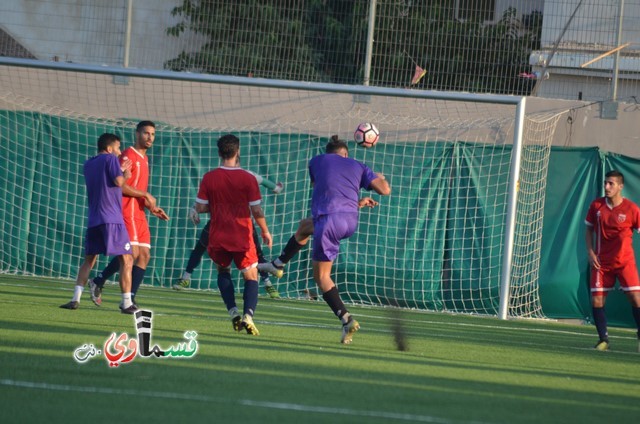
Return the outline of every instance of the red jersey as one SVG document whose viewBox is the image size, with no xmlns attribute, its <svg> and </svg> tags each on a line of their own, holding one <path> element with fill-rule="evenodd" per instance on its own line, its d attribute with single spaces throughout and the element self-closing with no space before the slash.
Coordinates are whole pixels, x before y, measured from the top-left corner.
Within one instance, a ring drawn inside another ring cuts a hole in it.
<svg viewBox="0 0 640 424">
<path fill-rule="evenodd" d="M 602 266 L 613 268 L 619 268 L 635 260 L 632 244 L 633 230 L 640 231 L 640 210 L 635 203 L 625 198 L 620 205 L 613 207 L 607 202 L 606 197 L 595 199 L 591 204 L 585 220 L 586 224 L 593 227 L 596 238 L 595 252 L 599 259 Z"/>
<path fill-rule="evenodd" d="M 131 172 L 131 176 L 125 183 L 135 189 L 146 192 L 148 188 L 149 172 L 148 156 L 141 154 L 132 147 L 128 147 L 121 153 L 121 163 L 124 157 L 128 158 L 132 163 Z M 123 214 L 126 220 L 130 221 L 144 219 L 146 220 L 145 209 L 145 199 L 123 196 Z"/>
<path fill-rule="evenodd" d="M 220 167 L 206 173 L 201 181 L 196 201 L 202 204 L 208 204 L 210 209 L 211 224 L 209 232 L 209 248 L 225 250 L 229 252 L 244 252 L 255 248 L 253 240 L 253 227 L 250 209 L 250 205 L 257 205 L 261 203 L 261 196 L 255 176 L 241 168 Z"/>
</svg>

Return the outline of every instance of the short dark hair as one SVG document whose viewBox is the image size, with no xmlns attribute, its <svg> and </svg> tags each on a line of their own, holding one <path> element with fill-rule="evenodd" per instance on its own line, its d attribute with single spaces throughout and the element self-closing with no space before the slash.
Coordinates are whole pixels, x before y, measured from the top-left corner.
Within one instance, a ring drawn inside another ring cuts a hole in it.
<svg viewBox="0 0 640 424">
<path fill-rule="evenodd" d="M 338 151 L 339 150 L 344 149 L 348 152 L 349 150 L 347 145 L 345 141 L 340 139 L 339 139 L 338 135 L 333 135 L 328 143 L 327 142 L 326 149 L 326 153 L 334 153 Z"/>
<path fill-rule="evenodd" d="M 619 178 L 620 183 L 623 184 L 624 184 L 624 175 L 620 172 L 616 170 L 614 170 L 607 172 L 605 175 L 605 179 L 611 177 L 615 177 Z"/>
<path fill-rule="evenodd" d="M 108 147 L 116 142 L 121 141 L 120 137 L 114 134 L 110 133 L 103 133 L 98 139 L 98 140 L 97 144 L 98 152 L 102 152 L 107 150 Z"/>
<path fill-rule="evenodd" d="M 137 132 L 140 132 L 141 129 L 148 126 L 155 128 L 155 123 L 149 120 L 144 120 L 142 121 L 141 121 L 137 124 L 136 129 Z"/>
<path fill-rule="evenodd" d="M 240 141 L 235 135 L 231 134 L 227 134 L 219 138 L 217 142 L 218 154 L 223 160 L 230 159 L 238 153 L 239 149 L 239 145 Z"/>
</svg>

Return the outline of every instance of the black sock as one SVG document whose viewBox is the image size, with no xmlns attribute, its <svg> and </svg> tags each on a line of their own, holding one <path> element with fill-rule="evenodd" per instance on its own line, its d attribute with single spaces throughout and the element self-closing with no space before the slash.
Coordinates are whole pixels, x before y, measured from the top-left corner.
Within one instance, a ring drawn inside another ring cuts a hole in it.
<svg viewBox="0 0 640 424">
<path fill-rule="evenodd" d="M 288 241 L 281 254 L 278 259 L 284 264 L 288 263 L 305 245 L 299 244 L 296 240 L 294 235 Z"/>
<path fill-rule="evenodd" d="M 257 307 L 258 299 L 258 282 L 254 280 L 246 280 L 245 284 L 243 296 L 244 305 L 243 309 L 243 313 L 248 315 L 253 316 Z"/>
<path fill-rule="evenodd" d="M 604 307 L 598 308 L 594 307 L 592 308 L 594 321 L 598 333 L 599 339 L 602 340 L 608 341 L 607 320 Z"/>
<path fill-rule="evenodd" d="M 640 307 L 632 307 L 632 314 L 636 324 L 638 330 L 637 331 L 637 335 L 639 340 L 640 338 Z"/>
<path fill-rule="evenodd" d="M 218 277 L 217 284 L 222 298 L 228 311 L 236 306 L 235 297 L 233 284 L 231 278 L 230 272 L 223 272 L 218 272 Z"/>
<path fill-rule="evenodd" d="M 144 278 L 144 277 L 146 270 L 134 265 L 132 269 L 132 286 L 131 290 L 132 296 L 135 296 Z"/>
<path fill-rule="evenodd" d="M 205 246 L 198 242 L 192 251 L 189 258 L 185 271 L 191 275 L 196 267 L 197 268 L 201 262 L 203 256 L 206 250 L 206 246 Z"/>
<path fill-rule="evenodd" d="M 109 263 L 104 269 L 103 271 L 98 273 L 97 277 L 93 279 L 94 283 L 101 288 L 104 287 L 106 280 L 112 277 L 115 273 L 119 271 L 120 267 L 120 263 L 118 257 L 113 257 Z"/>
<path fill-rule="evenodd" d="M 333 288 L 326 292 L 322 295 L 324 300 L 330 307 L 336 316 L 345 324 L 348 317 L 348 312 L 338 293 L 337 287 L 334 286 Z"/>
</svg>

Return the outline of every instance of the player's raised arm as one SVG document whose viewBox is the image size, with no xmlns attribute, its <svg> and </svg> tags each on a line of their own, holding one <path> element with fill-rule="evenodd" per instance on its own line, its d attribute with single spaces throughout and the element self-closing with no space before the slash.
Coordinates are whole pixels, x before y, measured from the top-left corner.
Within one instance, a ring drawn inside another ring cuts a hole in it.
<svg viewBox="0 0 640 424">
<path fill-rule="evenodd" d="M 246 170 L 255 177 L 259 185 L 261 185 L 271 190 L 273 193 L 278 194 L 282 192 L 284 187 L 283 183 L 279 182 L 275 183 L 273 181 L 269 180 L 254 172 Z"/>
<path fill-rule="evenodd" d="M 376 192 L 381 195 L 387 196 L 390 195 L 391 191 L 390 185 L 382 173 L 376 173 L 377 177 L 372 181 L 370 185 L 370 189 Z"/>
</svg>

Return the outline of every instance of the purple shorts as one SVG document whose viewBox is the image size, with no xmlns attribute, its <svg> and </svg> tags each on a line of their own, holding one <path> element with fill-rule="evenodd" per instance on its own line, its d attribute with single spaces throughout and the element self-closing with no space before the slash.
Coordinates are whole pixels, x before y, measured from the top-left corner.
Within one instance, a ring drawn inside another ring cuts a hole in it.
<svg viewBox="0 0 640 424">
<path fill-rule="evenodd" d="M 358 223 L 358 213 L 336 213 L 314 217 L 313 249 L 312 258 L 315 261 L 327 262 L 328 261 L 333 262 L 337 256 L 339 251 L 340 241 L 351 236 L 356 231 Z"/>
<path fill-rule="evenodd" d="M 132 254 L 131 244 L 127 230 L 124 224 L 104 224 L 93 227 L 87 229 L 85 239 L 85 255 L 97 255 L 101 254 L 111 256 L 117 256 L 125 254 Z"/>
</svg>

